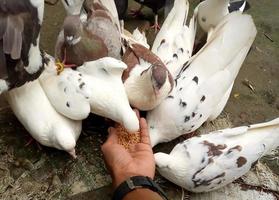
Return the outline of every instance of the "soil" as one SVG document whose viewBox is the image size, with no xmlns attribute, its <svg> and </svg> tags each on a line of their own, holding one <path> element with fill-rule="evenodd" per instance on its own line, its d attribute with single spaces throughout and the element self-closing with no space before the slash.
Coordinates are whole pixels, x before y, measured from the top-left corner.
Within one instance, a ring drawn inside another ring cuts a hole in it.
<svg viewBox="0 0 279 200">
<path fill-rule="evenodd" d="M 28 133 L 12 113 L 3 97 L 0 97 L 0 199 L 14 200 L 41 199 L 110 199 L 111 191 L 110 187 L 111 179 L 105 167 L 100 150 L 100 146 L 106 139 L 106 127 L 100 127 L 101 119 L 94 117 L 84 121 L 84 129 L 77 146 L 78 159 L 73 160 L 65 153 L 51 148 L 39 147 L 35 142 L 25 148 L 28 138 Z M 279 116 L 279 15 L 278 11 L 279 5 L 279 0 L 248 0 L 252 7 L 248 12 L 254 18 L 258 31 L 257 37 L 246 60 L 241 69 L 235 83 L 231 96 L 223 113 L 214 123 L 203 126 L 206 130 L 222 127 L 235 126 L 267 121 Z M 65 13 L 60 0 L 55 6 L 46 5 L 45 18 L 41 35 L 41 47 L 53 56 L 56 38 L 60 29 Z M 138 26 L 142 26 L 153 22 L 152 10 L 144 9 L 145 18 L 139 19 L 127 17 L 126 28 L 132 30 Z M 156 180 L 167 193 L 171 199 L 181 199 L 181 189 L 158 176 Z M 268 165 L 275 173 L 279 175 L 277 153 L 265 160 Z M 155 151 L 161 150 L 168 151 L 176 142 L 162 144 L 155 148 Z M 152 42 L 155 36 L 154 32 L 150 30 L 147 33 L 149 41 Z M 130 7 L 136 8 L 140 6 L 130 0 Z M 196 6 L 199 0 L 189 0 L 192 6 Z M 163 12 L 159 12 L 161 21 L 163 17 Z"/>
</svg>

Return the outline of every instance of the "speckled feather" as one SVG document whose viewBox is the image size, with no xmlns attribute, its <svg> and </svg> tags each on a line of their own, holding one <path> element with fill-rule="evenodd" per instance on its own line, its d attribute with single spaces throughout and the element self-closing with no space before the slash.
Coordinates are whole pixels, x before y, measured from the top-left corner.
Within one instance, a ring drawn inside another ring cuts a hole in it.
<svg viewBox="0 0 279 200">
<path fill-rule="evenodd" d="M 194 44 L 196 29 L 195 21 L 195 17 L 191 18 L 189 26 L 186 25 L 187 17 L 188 16 L 189 4 L 188 0 L 177 0 L 174 2 L 174 6 L 169 14 L 166 19 L 161 29 L 157 35 L 153 44 L 152 48 L 152 52 L 159 56 L 166 65 L 168 69 L 169 69 L 173 76 L 177 73 L 177 69 L 184 63 L 188 61 L 192 54 Z"/>
<path fill-rule="evenodd" d="M 188 62 L 181 66 L 180 71 L 175 79 L 175 86 L 170 96 L 171 98 L 167 98 L 162 104 L 152 111 L 148 113 L 147 120 L 150 127 L 150 133 L 153 146 L 161 142 L 167 142 L 183 134 L 189 133 L 194 131 L 202 125 L 206 121 L 214 120 L 222 111 L 229 97 L 234 81 L 243 62 L 253 42 L 256 35 L 256 29 L 252 19 L 250 16 L 236 12 L 230 14 L 218 25 L 207 44 Z M 232 40 L 232 35 L 235 35 L 235 30 L 242 30 L 241 36 Z"/>
<path fill-rule="evenodd" d="M 59 75 L 55 75 L 46 71 L 40 78 L 40 82 L 46 94 L 56 111 L 69 118 L 75 120 L 81 120 L 86 118 L 90 112 L 113 120 L 123 125 L 128 131 L 137 131 L 139 127 L 138 119 L 129 104 L 121 78 L 123 72 L 127 67 L 124 63 L 116 59 L 108 57 L 107 57 L 96 60 L 97 61 L 86 62 L 81 66 L 77 68 L 77 71 L 70 69 L 66 69 Z"/>
</svg>

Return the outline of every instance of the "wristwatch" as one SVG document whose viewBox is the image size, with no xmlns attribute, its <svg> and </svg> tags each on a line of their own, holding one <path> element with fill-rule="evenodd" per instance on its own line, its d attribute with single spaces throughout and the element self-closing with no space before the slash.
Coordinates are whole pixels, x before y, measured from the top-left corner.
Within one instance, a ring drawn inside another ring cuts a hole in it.
<svg viewBox="0 0 279 200">
<path fill-rule="evenodd" d="M 151 178 L 143 176 L 133 176 L 135 177 L 131 177 L 119 185 L 115 191 L 113 195 L 113 196 L 112 200 L 121 200 L 123 199 L 125 195 L 134 190 L 140 188 L 146 188 L 158 193 L 161 196 L 166 200 L 169 200 L 164 192 Z"/>
</svg>

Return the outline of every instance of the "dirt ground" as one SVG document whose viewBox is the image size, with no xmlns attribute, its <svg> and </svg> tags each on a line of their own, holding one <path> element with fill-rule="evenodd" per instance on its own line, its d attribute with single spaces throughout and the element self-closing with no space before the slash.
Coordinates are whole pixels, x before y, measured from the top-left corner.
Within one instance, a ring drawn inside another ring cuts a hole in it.
<svg viewBox="0 0 279 200">
<path fill-rule="evenodd" d="M 106 129 L 102 125 L 101 119 L 94 117 L 84 121 L 84 129 L 77 146 L 78 159 L 72 160 L 66 153 L 45 147 L 38 148 L 35 143 L 27 147 L 24 146 L 28 140 L 28 134 L 12 113 L 2 97 L 0 97 L 0 199 L 6 200 L 49 199 L 110 199 L 111 192 L 110 187 L 111 180 L 106 170 L 100 151 L 100 146 L 106 139 Z M 215 122 L 205 125 L 203 129 L 234 126 L 266 121 L 279 116 L 279 15 L 278 11 L 279 5 L 279 0 L 248 0 L 252 7 L 248 12 L 253 16 L 258 30 L 257 38 L 236 80 L 231 96 L 223 113 Z M 46 5 L 45 18 L 41 35 L 41 47 L 47 52 L 53 55 L 54 45 L 65 13 L 60 1 L 56 6 Z M 181 189 L 175 186 L 157 175 L 156 180 L 168 194 L 171 200 L 181 199 Z M 127 29 L 131 30 L 152 20 L 151 10 L 145 9 L 146 18 L 140 20 L 127 17 Z M 279 176 L 279 172 L 277 154 L 274 154 L 272 159 L 268 158 L 264 159 L 267 165 Z M 155 148 L 155 151 L 161 150 L 168 151 L 176 142 L 168 144 L 162 144 Z M 154 35 L 153 31 L 148 31 L 148 39 L 152 42 Z M 139 7 L 136 3 L 130 0 L 130 7 Z M 190 0 L 190 4 L 195 6 L 199 0 Z"/>
</svg>

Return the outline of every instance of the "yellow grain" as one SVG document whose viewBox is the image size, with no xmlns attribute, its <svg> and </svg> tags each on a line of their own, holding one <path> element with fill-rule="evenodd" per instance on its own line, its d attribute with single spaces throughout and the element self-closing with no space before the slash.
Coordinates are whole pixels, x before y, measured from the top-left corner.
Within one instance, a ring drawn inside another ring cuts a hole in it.
<svg viewBox="0 0 279 200">
<path fill-rule="evenodd" d="M 118 143 L 124 147 L 125 149 L 129 149 L 130 147 L 131 146 L 135 144 L 140 143 L 140 133 L 139 131 L 134 133 L 129 133 L 122 125 L 118 124 L 115 127 L 117 131 L 118 135 Z"/>
</svg>

